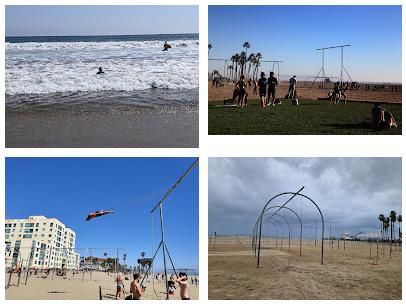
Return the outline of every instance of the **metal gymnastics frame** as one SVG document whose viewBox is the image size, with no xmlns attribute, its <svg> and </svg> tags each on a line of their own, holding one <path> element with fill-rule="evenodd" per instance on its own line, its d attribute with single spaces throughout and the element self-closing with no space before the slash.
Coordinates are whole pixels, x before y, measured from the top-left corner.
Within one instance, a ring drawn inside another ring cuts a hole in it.
<svg viewBox="0 0 406 304">
<path fill-rule="evenodd" d="M 271 206 L 266 209 L 264 214 L 268 211 L 275 208 L 280 208 L 288 210 L 292 212 L 296 216 L 299 221 L 300 225 L 300 246 L 299 255 L 302 256 L 302 238 L 303 226 L 302 221 L 299 215 L 292 209 L 288 207 L 284 206 Z M 256 244 L 258 237 L 257 238 L 258 230 L 258 224 L 260 219 L 259 217 L 254 227 L 252 241 L 252 249 L 254 253 L 255 255 L 256 253 Z M 267 222 L 273 215 L 264 220 Z"/>
<path fill-rule="evenodd" d="M 296 192 L 286 192 L 280 193 L 272 197 L 264 206 L 258 220 L 259 224 L 258 243 L 258 247 L 256 252 L 257 254 L 257 268 L 259 268 L 260 260 L 261 241 L 262 233 L 262 224 L 265 213 L 270 203 L 275 199 L 281 196 L 288 195 L 293 195 L 289 199 L 276 210 L 272 215 L 276 214 L 291 201 L 294 197 L 299 196 L 305 198 L 313 204 L 317 209 L 320 215 L 322 223 L 322 235 L 321 258 L 321 264 L 325 263 L 324 262 L 324 218 L 322 213 L 318 205 L 309 197 L 305 195 L 300 193 L 304 188 L 304 186 Z"/>
<path fill-rule="evenodd" d="M 316 51 L 321 51 L 322 53 L 322 64 L 321 68 L 311 84 L 312 87 L 318 78 L 318 77 L 321 73 L 321 76 L 323 80 L 323 84 L 324 84 L 326 76 L 324 66 L 325 66 L 324 62 L 325 62 L 324 58 L 325 50 L 329 49 L 333 49 L 340 48 L 341 50 L 341 58 L 340 77 L 340 83 L 344 82 L 343 81 L 343 70 L 351 81 L 352 82 L 353 81 L 347 70 L 344 65 L 343 59 L 344 55 L 343 53 L 343 49 L 347 47 L 351 47 L 351 45 L 348 44 L 344 45 L 333 46 L 321 48 L 316 49 Z"/>
<path fill-rule="evenodd" d="M 168 269 L 166 263 L 166 253 L 168 256 L 171 264 L 176 276 L 178 275 L 168 248 L 166 243 L 164 231 L 163 213 L 163 209 L 162 205 L 163 201 L 167 198 L 170 193 L 176 188 L 195 166 L 198 162 L 200 158 L 197 158 L 182 175 L 171 187 L 162 198 L 155 206 L 151 211 L 151 215 L 159 208 L 160 221 L 161 235 L 161 240 L 153 256 L 151 263 L 150 263 L 145 276 L 143 278 L 140 285 L 142 285 L 145 279 L 148 275 L 151 268 L 158 253 L 160 248 L 162 247 L 163 260 L 166 291 L 166 300 L 169 300 L 169 293 L 168 276 L 167 272 Z"/>
</svg>

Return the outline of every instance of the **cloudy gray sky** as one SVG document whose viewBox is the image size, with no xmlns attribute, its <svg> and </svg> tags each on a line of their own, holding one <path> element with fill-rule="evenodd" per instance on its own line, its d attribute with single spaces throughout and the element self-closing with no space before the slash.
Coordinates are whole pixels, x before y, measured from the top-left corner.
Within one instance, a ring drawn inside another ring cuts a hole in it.
<svg viewBox="0 0 406 304">
<path fill-rule="evenodd" d="M 295 192 L 305 185 L 302 193 L 308 196 L 318 204 L 326 221 L 337 222 L 331 224 L 332 234 L 367 232 L 377 232 L 379 228 L 378 214 L 382 213 L 388 215 L 392 209 L 401 215 L 402 198 L 401 193 L 401 158 L 209 158 L 209 234 L 216 232 L 220 234 L 249 234 L 265 203 L 272 197 L 282 192 Z M 304 223 L 304 236 L 308 238 L 314 237 L 316 223 L 311 221 L 320 219 L 317 209 L 308 201 L 304 198 L 296 197 L 287 205 L 302 216 Z M 292 231 L 298 231 L 293 213 L 286 210 L 280 212 L 292 225 Z M 282 204 L 291 196 L 283 196 L 274 201 L 274 205 Z M 275 224 L 268 224 L 271 233 L 271 228 L 280 225 L 275 219 Z M 330 224 L 326 222 L 326 236 L 330 233 Z M 277 218 L 278 222 L 284 222 L 284 218 Z"/>
</svg>

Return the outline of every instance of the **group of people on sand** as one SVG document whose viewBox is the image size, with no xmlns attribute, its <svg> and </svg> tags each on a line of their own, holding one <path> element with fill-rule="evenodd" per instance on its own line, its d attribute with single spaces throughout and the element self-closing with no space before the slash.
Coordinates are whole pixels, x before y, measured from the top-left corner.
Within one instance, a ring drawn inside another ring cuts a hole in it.
<svg viewBox="0 0 406 304">
<path fill-rule="evenodd" d="M 275 76 L 273 72 L 270 72 L 268 79 L 263 71 L 261 72 L 261 76 L 259 80 L 254 82 L 254 87 L 253 91 L 254 95 L 259 94 L 260 98 L 260 106 L 263 108 L 270 105 L 275 106 L 276 103 L 281 104 L 281 99 L 276 99 L 276 87 L 278 84 L 278 80 Z M 241 75 L 240 80 L 236 84 L 233 94 L 232 101 L 234 102 L 237 98 L 237 107 L 243 107 L 247 105 L 248 97 L 247 87 L 247 83 L 244 75 Z M 294 104 L 298 105 L 297 93 L 296 86 L 296 76 L 294 75 L 289 81 L 289 87 L 288 92 L 285 96 L 285 98 L 291 100 Z"/>
<path fill-rule="evenodd" d="M 176 289 L 175 284 L 178 283 L 180 290 L 179 292 L 181 300 L 190 300 L 188 292 L 188 287 L 189 287 L 187 274 L 181 271 L 177 277 L 172 275 L 171 276 L 168 282 L 168 295 L 174 295 Z M 146 288 L 141 284 L 142 278 L 138 272 L 133 275 L 133 280 L 130 285 L 130 289 L 129 293 L 125 298 L 125 300 L 140 300 L 144 294 Z M 122 276 L 118 273 L 116 280 L 116 299 L 123 299 L 126 292 L 125 290 L 124 283 Z"/>
</svg>

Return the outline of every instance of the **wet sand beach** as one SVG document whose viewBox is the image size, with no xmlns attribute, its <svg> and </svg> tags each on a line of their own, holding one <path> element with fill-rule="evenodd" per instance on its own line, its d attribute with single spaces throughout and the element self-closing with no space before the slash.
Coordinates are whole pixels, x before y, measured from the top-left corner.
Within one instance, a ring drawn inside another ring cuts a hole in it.
<svg viewBox="0 0 406 304">
<path fill-rule="evenodd" d="M 178 147 L 198 147 L 198 106 L 164 106 L 146 107 L 120 104 L 96 105 L 86 104 L 66 105 L 49 105 L 12 107 L 6 106 L 5 128 L 6 132 L 5 140 L 7 148 L 36 147 L 137 147 L 141 148 L 148 147 L 154 148 L 159 147 L 165 148 Z"/>
</svg>

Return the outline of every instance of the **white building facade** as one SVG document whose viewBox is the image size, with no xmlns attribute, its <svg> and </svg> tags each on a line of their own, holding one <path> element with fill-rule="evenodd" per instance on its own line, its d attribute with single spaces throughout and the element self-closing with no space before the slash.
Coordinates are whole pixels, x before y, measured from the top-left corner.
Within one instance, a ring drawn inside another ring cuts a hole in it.
<svg viewBox="0 0 406 304">
<path fill-rule="evenodd" d="M 5 219 L 5 267 L 14 267 L 18 265 L 22 267 L 35 268 L 44 268 L 42 269 L 55 268 L 78 269 L 80 264 L 80 255 L 74 251 L 75 246 L 76 234 L 72 229 L 68 228 L 61 222 L 54 218 L 47 218 L 43 216 L 31 216 L 27 219 Z"/>
</svg>

